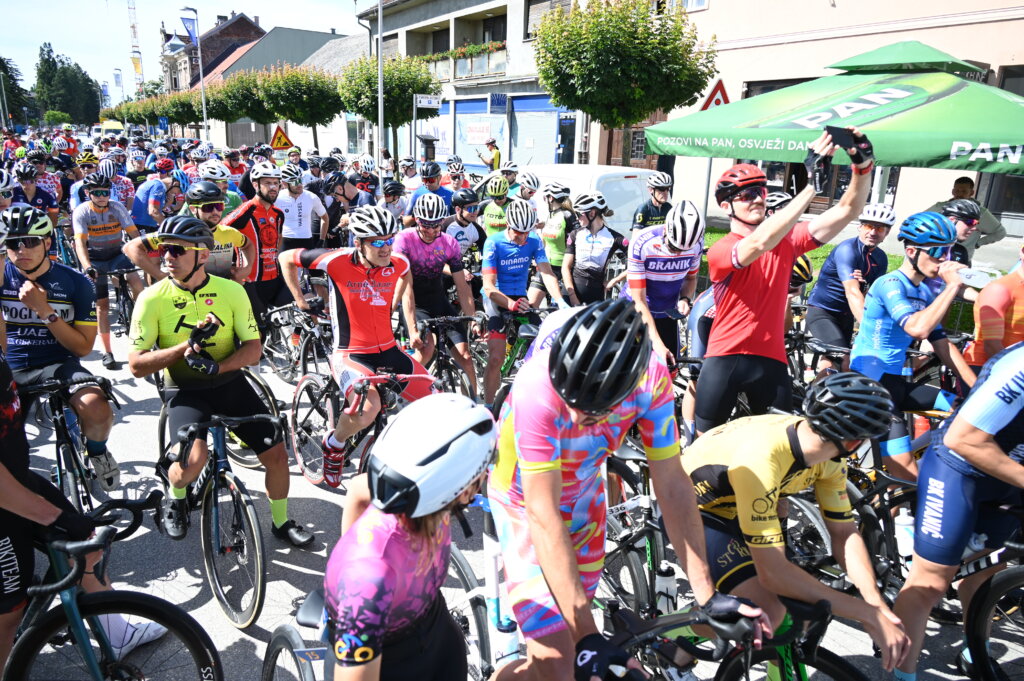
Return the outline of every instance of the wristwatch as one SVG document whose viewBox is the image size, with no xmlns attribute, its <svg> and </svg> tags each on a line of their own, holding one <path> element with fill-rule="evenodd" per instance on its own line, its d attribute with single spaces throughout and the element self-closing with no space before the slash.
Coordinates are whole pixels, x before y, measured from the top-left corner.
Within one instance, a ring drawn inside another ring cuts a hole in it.
<svg viewBox="0 0 1024 681">
<path fill-rule="evenodd" d="M 59 320 L 60 318 L 56 312 L 52 312 L 42 320 L 45 325 L 49 325 Z"/>
</svg>

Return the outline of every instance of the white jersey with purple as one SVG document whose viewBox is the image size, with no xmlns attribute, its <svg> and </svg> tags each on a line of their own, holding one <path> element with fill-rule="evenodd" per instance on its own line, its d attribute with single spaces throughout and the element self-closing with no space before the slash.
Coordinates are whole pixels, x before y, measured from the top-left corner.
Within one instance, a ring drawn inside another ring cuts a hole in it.
<svg viewBox="0 0 1024 681">
<path fill-rule="evenodd" d="M 627 263 L 627 279 L 630 289 L 646 288 L 646 301 L 653 317 L 666 317 L 668 313 L 676 308 L 684 281 L 698 271 L 703 250 L 702 244 L 678 253 L 671 252 L 663 242 L 664 229 L 662 225 L 644 229 L 630 242 Z M 620 297 L 631 297 L 628 289 L 624 286 Z"/>
</svg>

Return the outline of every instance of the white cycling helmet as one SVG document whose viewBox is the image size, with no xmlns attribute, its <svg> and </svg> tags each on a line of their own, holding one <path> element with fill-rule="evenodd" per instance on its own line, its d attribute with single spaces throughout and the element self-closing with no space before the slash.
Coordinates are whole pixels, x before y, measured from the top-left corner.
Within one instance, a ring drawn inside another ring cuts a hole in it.
<svg viewBox="0 0 1024 681">
<path fill-rule="evenodd" d="M 601 192 L 596 191 L 588 193 L 586 192 L 577 196 L 573 203 L 573 209 L 578 213 L 585 213 L 590 210 L 596 208 L 602 212 L 606 211 L 608 207 L 605 198 Z"/>
<path fill-rule="evenodd" d="M 201 179 L 209 181 L 226 181 L 230 180 L 232 176 L 231 172 L 227 169 L 223 163 L 213 160 L 201 163 L 198 167 L 198 171 L 200 175 Z"/>
<path fill-rule="evenodd" d="M 519 169 L 518 164 L 513 161 L 507 161 L 502 163 L 500 168 L 500 172 L 505 172 L 518 173 Z"/>
<path fill-rule="evenodd" d="M 360 171 L 370 174 L 374 173 L 376 167 L 374 159 L 368 155 L 363 155 L 360 159 Z"/>
<path fill-rule="evenodd" d="M 528 201 L 516 198 L 511 200 L 506 209 L 505 214 L 507 226 L 517 232 L 528 232 L 533 229 L 537 221 L 537 216 L 536 211 Z"/>
<path fill-rule="evenodd" d="M 517 178 L 520 185 L 535 192 L 539 189 L 540 185 L 538 177 L 533 172 L 523 172 Z"/>
<path fill-rule="evenodd" d="M 672 177 L 668 173 L 662 172 L 657 172 L 647 178 L 647 186 L 651 189 L 671 189 L 673 185 Z"/>
<path fill-rule="evenodd" d="M 169 154 L 169 150 L 165 147 L 161 146 L 156 146 L 153 151 L 158 156 L 166 156 Z"/>
<path fill-rule="evenodd" d="M 15 173 L 16 172 L 0 169 L 0 191 L 10 191 L 21 186 Z"/>
<path fill-rule="evenodd" d="M 53 140 L 52 145 L 53 149 L 57 151 L 64 151 L 68 149 L 70 145 L 68 143 L 63 137 L 58 137 Z"/>
<path fill-rule="evenodd" d="M 543 189 L 543 194 L 554 200 L 561 202 L 568 198 L 570 195 L 570 191 L 569 187 L 561 183 L 553 181 L 545 185 Z"/>
<path fill-rule="evenodd" d="M 290 184 L 301 184 L 303 171 L 300 166 L 294 164 L 288 163 L 280 170 L 280 176 L 283 182 Z"/>
<path fill-rule="evenodd" d="M 117 163 L 112 159 L 107 158 L 99 162 L 96 171 L 97 175 L 111 179 L 117 174 Z"/>
<path fill-rule="evenodd" d="M 255 164 L 250 171 L 250 180 L 257 181 L 265 178 L 278 179 L 282 178 L 282 170 L 275 164 L 269 161 L 266 161 Z"/>
<path fill-rule="evenodd" d="M 189 158 L 194 161 L 206 161 L 209 157 L 209 152 L 201 145 L 189 152 Z"/>
<path fill-rule="evenodd" d="M 426 193 L 419 196 L 413 208 L 413 216 L 418 219 L 430 222 L 441 220 L 449 214 L 447 206 L 443 198 L 437 194 L 431 193 Z"/>
<path fill-rule="evenodd" d="M 705 232 L 704 221 L 696 206 L 690 200 L 683 200 L 672 207 L 666 216 L 663 241 L 674 249 L 681 251 L 690 249 L 701 244 Z"/>
<path fill-rule="evenodd" d="M 447 169 L 450 174 L 465 174 L 465 169 L 463 163 L 456 161 L 451 161 L 449 160 L 447 164 Z"/>
<path fill-rule="evenodd" d="M 883 224 L 889 227 L 893 226 L 896 220 L 896 215 L 892 207 L 883 203 L 868 204 L 863 210 L 858 219 L 862 222 L 871 222 Z"/>
<path fill-rule="evenodd" d="M 439 393 L 426 396 L 406 406 L 386 426 L 372 448 L 368 465 L 368 480 L 373 505 L 387 513 L 400 513 L 411 518 L 423 517 L 445 509 L 486 472 L 493 459 L 497 430 L 490 412 L 466 396 L 449 393 Z"/>
<path fill-rule="evenodd" d="M 794 197 L 787 192 L 779 191 L 774 191 L 767 194 L 765 201 L 765 206 L 767 210 L 779 210 L 792 201 Z"/>
<path fill-rule="evenodd" d="M 348 227 L 351 233 L 355 238 L 366 239 L 375 239 L 389 236 L 399 231 L 398 223 L 391 212 L 378 206 L 366 205 L 358 208 L 351 213 Z"/>
<path fill-rule="evenodd" d="M 398 163 L 399 168 L 406 168 L 415 167 L 416 164 L 414 158 L 410 156 L 406 156 L 401 158 Z"/>
</svg>

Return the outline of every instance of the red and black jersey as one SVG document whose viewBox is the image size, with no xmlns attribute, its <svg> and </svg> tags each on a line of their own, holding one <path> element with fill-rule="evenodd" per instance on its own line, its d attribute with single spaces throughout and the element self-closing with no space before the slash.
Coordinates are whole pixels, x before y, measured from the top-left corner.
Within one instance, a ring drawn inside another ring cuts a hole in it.
<svg viewBox="0 0 1024 681">
<path fill-rule="evenodd" d="M 272 205 L 266 208 L 258 197 L 242 204 L 223 221 L 225 225 L 233 227 L 241 232 L 257 246 L 257 260 L 247 281 L 252 282 L 272 280 L 279 277 L 278 258 L 278 249 L 284 222 L 284 212 Z"/>
</svg>

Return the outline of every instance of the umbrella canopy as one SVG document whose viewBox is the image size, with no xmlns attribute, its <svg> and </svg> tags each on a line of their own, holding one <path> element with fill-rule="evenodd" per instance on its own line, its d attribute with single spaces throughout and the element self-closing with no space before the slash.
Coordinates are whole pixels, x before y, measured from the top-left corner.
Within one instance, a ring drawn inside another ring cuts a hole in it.
<svg viewBox="0 0 1024 681">
<path fill-rule="evenodd" d="M 908 42 L 888 46 L 832 65 L 848 72 L 817 79 L 651 126 L 645 130 L 647 153 L 800 162 L 805 157 L 807 145 L 816 139 L 825 125 L 856 126 L 871 137 L 879 165 L 939 168 L 1005 173 L 1024 173 L 1024 98 L 1003 90 L 961 78 L 952 72 L 979 69 L 920 43 Z M 846 153 L 837 151 L 837 162 L 849 163 Z"/>
</svg>

